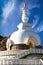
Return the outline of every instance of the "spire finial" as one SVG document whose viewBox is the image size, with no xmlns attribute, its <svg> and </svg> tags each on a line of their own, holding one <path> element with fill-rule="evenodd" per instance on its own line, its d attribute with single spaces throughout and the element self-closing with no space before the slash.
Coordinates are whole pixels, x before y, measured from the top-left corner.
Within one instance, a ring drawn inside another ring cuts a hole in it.
<svg viewBox="0 0 43 65">
<path fill-rule="evenodd" d="M 24 6 L 22 10 L 22 21 L 23 23 L 27 23 L 28 21 L 28 16 L 26 4 L 26 0 L 24 3 Z"/>
<path fill-rule="evenodd" d="M 25 5 L 26 4 L 26 0 L 24 0 Z"/>
<path fill-rule="evenodd" d="M 26 9 L 26 0 L 24 0 L 24 6 Z"/>
</svg>

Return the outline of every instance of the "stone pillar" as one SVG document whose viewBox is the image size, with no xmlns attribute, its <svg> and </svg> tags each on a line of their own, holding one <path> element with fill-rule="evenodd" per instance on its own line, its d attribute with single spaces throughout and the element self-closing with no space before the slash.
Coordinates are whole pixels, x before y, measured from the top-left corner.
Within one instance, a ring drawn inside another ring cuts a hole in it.
<svg viewBox="0 0 43 65">
<path fill-rule="evenodd" d="M 7 50 L 10 50 L 11 42 L 10 44 L 10 39 L 8 39 L 6 45 Z"/>
</svg>

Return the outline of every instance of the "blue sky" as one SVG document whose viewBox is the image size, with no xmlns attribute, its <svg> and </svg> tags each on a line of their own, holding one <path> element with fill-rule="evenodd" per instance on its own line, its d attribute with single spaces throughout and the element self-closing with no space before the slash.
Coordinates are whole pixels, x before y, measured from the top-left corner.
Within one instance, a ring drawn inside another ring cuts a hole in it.
<svg viewBox="0 0 43 65">
<path fill-rule="evenodd" d="M 17 26 L 21 21 L 22 23 L 21 16 L 22 16 L 21 9 L 23 6 L 24 0 L 0 0 L 0 35 L 4 36 L 8 36 L 12 34 L 12 33 L 18 29 Z M 43 0 L 26 0 L 26 2 L 28 9 L 28 13 L 29 21 L 28 22 L 33 24 L 33 26 L 32 27 L 35 32 L 38 33 L 39 37 L 40 35 L 41 40 L 41 44 L 43 44 Z"/>
</svg>

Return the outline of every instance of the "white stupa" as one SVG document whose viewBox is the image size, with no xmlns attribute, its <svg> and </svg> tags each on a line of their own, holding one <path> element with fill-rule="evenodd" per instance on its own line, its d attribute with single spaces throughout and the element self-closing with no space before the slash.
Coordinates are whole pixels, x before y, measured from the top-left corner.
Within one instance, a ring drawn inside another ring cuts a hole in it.
<svg viewBox="0 0 43 65">
<path fill-rule="evenodd" d="M 19 29 L 15 32 L 11 34 L 10 39 L 11 44 L 26 44 L 26 46 L 30 39 L 32 41 L 34 46 L 37 45 L 35 46 L 40 45 L 40 39 L 39 35 L 35 32 L 34 32 L 32 28 L 32 24 L 29 24 L 28 21 L 28 11 L 27 13 L 28 10 L 25 3 L 24 2 L 24 7 L 22 9 L 22 23 L 21 23 L 17 26 L 18 28 Z"/>
<path fill-rule="evenodd" d="M 35 33 L 32 29 L 32 25 L 28 23 L 28 15 L 27 10 L 28 10 L 26 6 L 26 4 L 24 4 L 24 7 L 22 9 L 22 24 L 21 22 L 18 26 L 17 25 L 18 29 L 16 32 L 12 33 L 9 39 L 7 40 L 6 45 L 7 50 L 1 51 L 0 52 L 0 65 L 43 65 L 43 59 L 42 61 L 43 57 L 43 47 L 41 48 L 42 47 L 37 45 L 40 45 L 40 36 L 39 38 L 38 34 Z M 1 48 L 4 48 L 4 46 L 1 46 Z M 3 41 L 3 40 L 2 39 L 2 41 Z M 4 41 L 5 41 L 5 40 L 4 39 Z M 31 42 L 31 43 L 30 44 L 30 42 Z"/>
</svg>

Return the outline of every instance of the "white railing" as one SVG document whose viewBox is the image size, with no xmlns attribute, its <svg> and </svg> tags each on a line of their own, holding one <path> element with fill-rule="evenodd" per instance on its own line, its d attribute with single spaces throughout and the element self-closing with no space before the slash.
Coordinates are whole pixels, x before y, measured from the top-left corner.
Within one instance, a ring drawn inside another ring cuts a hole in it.
<svg viewBox="0 0 43 65">
<path fill-rule="evenodd" d="M 37 54 L 35 53 L 42 54 L 43 54 L 43 49 L 31 49 L 27 50 L 20 50 L 8 51 L 0 51 L 0 58 L 4 58 L 2 57 L 9 58 L 17 58 L 15 59 L 21 58 L 32 53 L 33 53 Z"/>
<path fill-rule="evenodd" d="M 39 53 L 43 54 L 43 49 L 35 49 L 34 47 L 34 49 L 22 50 L 16 50 L 4 51 L 0 51 L 0 56 L 9 55 L 15 55 L 16 57 L 17 54 L 24 53 L 28 53 L 29 54 L 33 53 L 37 53 L 41 54 Z"/>
<path fill-rule="evenodd" d="M 22 59 L 2 59 L 4 60 L 0 60 L 0 65 L 17 65 L 15 64 L 22 65 L 20 64 L 25 65 L 43 65 L 43 63 L 39 60 L 34 60 Z"/>
</svg>

